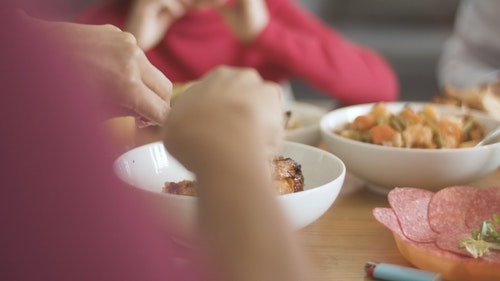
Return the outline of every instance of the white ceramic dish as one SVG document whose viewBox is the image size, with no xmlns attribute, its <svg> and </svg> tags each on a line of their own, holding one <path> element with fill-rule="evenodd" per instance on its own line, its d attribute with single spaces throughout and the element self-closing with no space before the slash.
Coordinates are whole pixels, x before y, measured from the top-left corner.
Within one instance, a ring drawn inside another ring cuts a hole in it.
<svg viewBox="0 0 500 281">
<path fill-rule="evenodd" d="M 287 129 L 285 137 L 286 140 L 305 144 L 313 146 L 317 146 L 321 142 L 320 125 L 320 121 L 327 111 L 315 105 L 303 102 L 291 101 L 285 104 L 285 109 L 291 111 L 290 123 L 297 123 L 297 127 L 291 129 Z"/>
<path fill-rule="evenodd" d="M 386 193 L 394 187 L 416 187 L 435 190 L 448 186 L 466 184 L 482 177 L 498 169 L 500 165 L 500 143 L 491 144 L 480 147 L 452 149 L 421 149 L 388 147 L 361 142 L 341 137 L 332 131 L 343 127 L 348 122 L 352 122 L 357 116 L 368 113 L 374 104 L 363 104 L 340 108 L 327 113 L 322 119 L 320 124 L 322 139 L 330 151 L 343 160 L 349 172 L 367 181 L 369 186 L 378 191 Z M 500 121 L 479 112 L 473 112 L 473 117 L 485 125 L 487 132 L 500 125 Z M 422 108 L 426 103 L 412 102 L 394 102 L 387 105 L 388 110 L 394 113 L 398 112 L 407 104 L 416 109 Z M 440 105 L 435 105 L 442 115 L 464 113 L 464 111 L 455 107 Z"/>
<path fill-rule="evenodd" d="M 193 179 L 194 175 L 188 171 L 166 152 L 161 142 L 156 142 L 136 148 L 125 153 L 116 160 L 114 166 L 117 176 L 127 183 L 137 188 L 139 196 L 143 196 L 146 207 L 150 210 L 155 221 L 170 232 L 177 238 L 184 240 L 189 240 L 194 231 L 196 215 L 197 197 L 161 193 L 165 181 L 180 181 L 186 179 Z M 290 157 L 300 164 L 304 175 L 305 185 L 304 191 L 279 196 L 279 201 L 292 225 L 296 229 L 303 228 L 316 220 L 324 214 L 336 199 L 343 183 L 345 175 L 345 166 L 339 158 L 326 151 L 306 145 L 293 142 L 284 142 L 280 155 Z"/>
</svg>

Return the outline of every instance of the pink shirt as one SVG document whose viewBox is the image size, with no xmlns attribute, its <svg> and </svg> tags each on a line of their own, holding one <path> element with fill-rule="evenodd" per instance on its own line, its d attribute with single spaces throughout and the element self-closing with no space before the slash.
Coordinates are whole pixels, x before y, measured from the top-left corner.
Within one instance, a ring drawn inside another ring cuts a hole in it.
<svg viewBox="0 0 500 281">
<path fill-rule="evenodd" d="M 97 112 L 68 62 L 59 44 L 45 40 L 46 36 L 38 31 L 34 32 L 7 15 L 3 1 L 0 5 L 0 36 L 5 44 L 0 44 L 0 153 L 1 157 L 0 182 L 0 280 L 94 281 L 101 280 L 145 280 L 149 281 L 188 280 L 195 274 L 188 274 L 176 267 L 172 259 L 180 253 L 167 234 L 158 231 L 131 188 L 118 180 L 112 169 L 113 159 L 106 138 L 100 134 Z"/>
<path fill-rule="evenodd" d="M 257 39 L 247 46 L 239 42 L 214 10 L 191 11 L 172 25 L 161 43 L 146 54 L 150 61 L 174 82 L 184 82 L 198 78 L 214 67 L 221 64 L 244 67 L 252 67 L 259 71 L 264 79 L 280 82 L 292 78 L 303 79 L 319 90 L 338 100 L 342 104 L 351 104 L 382 101 L 390 101 L 398 99 L 398 81 L 392 69 L 384 59 L 376 51 L 353 43 L 306 11 L 289 0 L 267 0 L 271 21 Z M 82 15 L 81 22 L 98 24 L 111 23 L 123 29 L 128 9 L 128 1 L 117 1 L 96 6 Z"/>
</svg>

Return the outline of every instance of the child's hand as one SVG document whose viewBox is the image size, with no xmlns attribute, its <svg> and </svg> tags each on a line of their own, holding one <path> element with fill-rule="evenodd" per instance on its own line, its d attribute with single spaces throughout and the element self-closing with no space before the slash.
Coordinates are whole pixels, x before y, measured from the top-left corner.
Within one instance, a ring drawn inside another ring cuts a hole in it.
<svg viewBox="0 0 500 281">
<path fill-rule="evenodd" d="M 231 30 L 240 41 L 244 43 L 252 42 L 262 32 L 269 22 L 269 12 L 265 0 L 235 0 L 233 5 L 223 4 L 218 6 L 218 9 L 221 15 L 229 26 Z"/>
<path fill-rule="evenodd" d="M 262 160 L 262 163 L 276 155 L 284 134 L 281 89 L 279 85 L 272 82 L 264 81 L 254 69 L 240 69 L 221 66 L 216 68 L 194 83 L 182 94 L 177 97 L 164 126 L 165 132 L 164 141 L 170 153 L 190 169 L 195 172 L 205 172 L 207 163 L 224 165 L 229 164 L 242 163 L 242 159 L 249 161 L 244 155 L 250 155 L 249 158 Z"/>
<path fill-rule="evenodd" d="M 138 45 L 145 51 L 146 51 L 156 46 L 162 39 L 173 22 L 185 14 L 192 1 L 190 0 L 135 0 L 129 15 L 127 23 L 127 31 L 133 34 L 137 39 Z"/>
</svg>

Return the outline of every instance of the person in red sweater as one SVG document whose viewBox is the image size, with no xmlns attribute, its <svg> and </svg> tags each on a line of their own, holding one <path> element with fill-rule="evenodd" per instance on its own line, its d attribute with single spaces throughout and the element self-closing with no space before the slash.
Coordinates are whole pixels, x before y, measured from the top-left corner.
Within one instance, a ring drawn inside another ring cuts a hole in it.
<svg viewBox="0 0 500 281">
<path fill-rule="evenodd" d="M 134 34 L 150 61 L 175 83 L 196 80 L 216 66 L 225 65 L 251 67 L 257 70 L 264 79 L 281 83 L 291 78 L 298 78 L 304 80 L 320 91 L 327 94 L 343 105 L 383 101 L 392 101 L 398 99 L 398 81 L 393 70 L 380 54 L 369 48 L 353 43 L 295 3 L 291 0 L 120 0 L 106 2 L 92 7 L 81 15 L 79 22 L 93 24 L 113 24 Z"/>
</svg>

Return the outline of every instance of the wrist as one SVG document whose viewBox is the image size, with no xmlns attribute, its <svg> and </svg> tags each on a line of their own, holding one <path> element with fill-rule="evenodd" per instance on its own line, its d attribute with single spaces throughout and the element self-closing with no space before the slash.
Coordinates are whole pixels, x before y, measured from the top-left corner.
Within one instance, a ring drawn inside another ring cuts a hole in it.
<svg viewBox="0 0 500 281">
<path fill-rule="evenodd" d="M 271 160 L 262 153 L 262 149 L 258 150 L 248 150 L 239 148 L 234 151 L 225 149 L 223 153 L 218 153 L 214 151 L 212 157 L 205 157 L 204 161 L 199 161 L 198 166 L 194 172 L 198 181 L 204 186 L 216 186 L 219 188 L 225 188 L 221 186 L 234 186 L 234 182 L 252 186 L 268 186 L 271 182 L 271 175 L 270 166 Z"/>
</svg>

